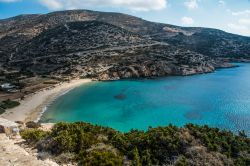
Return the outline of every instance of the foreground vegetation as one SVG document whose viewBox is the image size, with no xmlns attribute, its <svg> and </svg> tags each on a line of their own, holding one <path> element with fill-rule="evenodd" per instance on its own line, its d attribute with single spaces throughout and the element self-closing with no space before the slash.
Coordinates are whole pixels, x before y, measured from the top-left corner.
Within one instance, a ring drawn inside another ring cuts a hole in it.
<svg viewBox="0 0 250 166">
<path fill-rule="evenodd" d="M 20 105 L 20 103 L 16 101 L 14 101 L 7 99 L 9 100 L 7 100 L 0 102 L 0 114 L 4 113 L 6 109 L 10 109 L 15 107 L 19 105 Z"/>
<path fill-rule="evenodd" d="M 211 128 L 207 126 L 200 126 L 189 124 L 182 128 L 178 128 L 171 125 L 167 127 L 149 128 L 147 132 L 135 130 L 126 133 L 121 133 L 110 128 L 92 125 L 87 123 L 80 122 L 78 123 L 59 123 L 55 125 L 51 131 L 43 131 L 39 129 L 28 129 L 21 132 L 21 136 L 25 139 L 28 144 L 35 147 L 44 154 L 49 154 L 56 162 L 61 163 L 75 162 L 81 165 L 89 165 L 93 166 L 104 165 L 114 166 L 125 165 L 133 165 L 137 166 L 146 165 L 175 165 L 179 166 L 194 165 L 232 165 L 245 166 L 250 165 L 250 139 L 241 131 L 239 136 L 227 131 L 222 131 L 216 128 Z"/>
</svg>

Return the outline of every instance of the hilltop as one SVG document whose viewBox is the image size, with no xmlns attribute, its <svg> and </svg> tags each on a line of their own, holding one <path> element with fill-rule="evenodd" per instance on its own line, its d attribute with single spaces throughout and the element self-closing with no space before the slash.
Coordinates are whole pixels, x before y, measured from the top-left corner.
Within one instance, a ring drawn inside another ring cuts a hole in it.
<svg viewBox="0 0 250 166">
<path fill-rule="evenodd" d="M 196 52 L 204 54 L 204 55 L 222 57 L 230 57 L 241 58 L 238 56 L 245 57 L 249 57 L 250 38 L 224 32 L 219 30 L 207 28 L 190 28 L 182 27 L 166 24 L 150 22 L 133 16 L 119 13 L 101 12 L 86 10 L 71 10 L 69 11 L 62 11 L 39 15 L 22 15 L 4 20 L 0 20 L 0 50 L 10 52 L 14 51 L 16 46 L 24 42 L 29 40 L 43 32 L 58 25 L 76 21 L 89 21 L 94 20 L 108 23 L 138 34 L 149 37 L 156 41 L 165 42 L 179 47 L 183 47 Z M 6 47 L 11 49 L 6 49 Z"/>
</svg>

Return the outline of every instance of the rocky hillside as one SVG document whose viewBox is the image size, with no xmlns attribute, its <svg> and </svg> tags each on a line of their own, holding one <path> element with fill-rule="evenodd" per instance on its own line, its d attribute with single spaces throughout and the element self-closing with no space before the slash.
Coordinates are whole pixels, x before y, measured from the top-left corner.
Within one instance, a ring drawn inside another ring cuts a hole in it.
<svg viewBox="0 0 250 166">
<path fill-rule="evenodd" d="M 43 32 L 26 43 L 18 47 L 9 60 L 8 65 L 23 71 L 27 70 L 37 74 L 42 74 L 78 76 L 96 78 L 100 80 L 105 80 L 138 77 L 147 77 L 173 75 L 188 75 L 198 73 L 204 73 L 213 71 L 217 67 L 222 67 L 226 64 L 214 60 L 201 54 L 181 48 L 151 40 L 116 26 L 106 23 L 95 21 L 86 21 L 84 22 L 72 22 L 61 25 Z"/>
<path fill-rule="evenodd" d="M 200 53 L 211 56 L 236 56 L 236 58 L 245 57 L 249 57 L 250 38 L 231 34 L 216 29 L 200 28 L 187 28 L 170 25 L 151 22 L 135 17 L 118 13 L 110 13 L 82 10 L 74 10 L 70 11 L 55 12 L 43 15 L 23 15 L 3 20 L 0 20 L 0 49 L 4 55 L 6 51 L 9 53 L 16 50 L 14 47 L 38 35 L 43 31 L 67 22 L 96 20 L 112 24 L 116 26 L 121 27 L 129 31 L 150 37 L 155 40 L 167 42 L 176 46 L 181 46 Z"/>
<path fill-rule="evenodd" d="M 146 45 L 156 43 L 156 42 L 149 40 L 138 35 L 130 32 L 124 29 L 106 23 L 94 21 L 88 21 L 86 22 L 72 22 L 64 24 L 48 30 L 42 33 L 25 44 L 19 47 L 13 59 L 24 59 L 28 57 L 35 57 L 44 56 L 52 54 L 65 54 L 75 52 L 84 51 L 97 50 L 118 47 L 131 47 L 137 45 Z"/>
<path fill-rule="evenodd" d="M 161 34 L 159 36 L 155 36 L 154 39 L 158 41 L 162 41 L 184 48 L 200 53 L 207 56 L 214 57 L 232 58 L 239 59 L 245 59 L 243 58 L 249 59 L 250 57 L 250 50 L 249 52 L 250 44 L 250 38 L 231 34 L 218 30 L 214 29 L 210 29 L 202 28 L 201 29 L 197 31 L 190 34 L 186 34 L 181 32 L 173 36 L 165 36 Z"/>
<path fill-rule="evenodd" d="M 248 58 L 250 54 L 250 38 L 227 33 L 218 30 L 203 28 L 186 28 L 170 25 L 150 22 L 136 17 L 118 13 L 110 13 L 82 10 L 67 11 L 55 12 L 42 15 L 23 15 L 3 20 L 0 20 L 0 56 L 2 57 L 0 61 L 0 68 L 7 68 L 11 67 L 18 70 L 36 74 L 71 75 L 96 78 L 102 80 L 135 77 L 143 77 L 173 75 L 186 75 L 198 73 L 211 72 L 218 67 L 226 67 L 230 66 L 217 58 L 229 58 L 233 57 L 237 59 Z"/>
</svg>

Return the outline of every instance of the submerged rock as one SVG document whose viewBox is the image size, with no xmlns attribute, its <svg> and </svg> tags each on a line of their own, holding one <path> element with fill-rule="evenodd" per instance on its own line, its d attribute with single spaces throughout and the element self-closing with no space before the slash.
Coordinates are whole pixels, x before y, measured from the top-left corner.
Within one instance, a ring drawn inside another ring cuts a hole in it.
<svg viewBox="0 0 250 166">
<path fill-rule="evenodd" d="M 202 119 L 202 116 L 199 112 L 195 111 L 190 111 L 192 112 L 187 112 L 185 115 L 186 118 L 192 120 L 198 120 Z"/>
<path fill-rule="evenodd" d="M 124 94 L 117 94 L 119 95 L 115 95 L 114 98 L 119 100 L 123 100 L 126 99 L 127 96 Z"/>
</svg>

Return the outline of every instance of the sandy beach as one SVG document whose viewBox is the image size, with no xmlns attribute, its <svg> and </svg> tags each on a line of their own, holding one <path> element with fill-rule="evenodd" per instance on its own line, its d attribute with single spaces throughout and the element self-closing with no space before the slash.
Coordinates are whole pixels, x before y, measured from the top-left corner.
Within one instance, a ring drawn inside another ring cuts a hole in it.
<svg viewBox="0 0 250 166">
<path fill-rule="evenodd" d="M 44 108 L 52 101 L 57 97 L 70 90 L 83 84 L 91 82 L 91 79 L 78 79 L 76 80 L 72 80 L 71 82 L 67 83 L 61 83 L 53 87 L 42 90 L 28 96 L 23 100 L 20 101 L 20 105 L 19 106 L 12 109 L 7 110 L 4 114 L 0 115 L 0 117 L 13 121 L 21 121 L 25 122 L 30 121 L 35 121 L 39 119 L 42 113 Z"/>
</svg>

